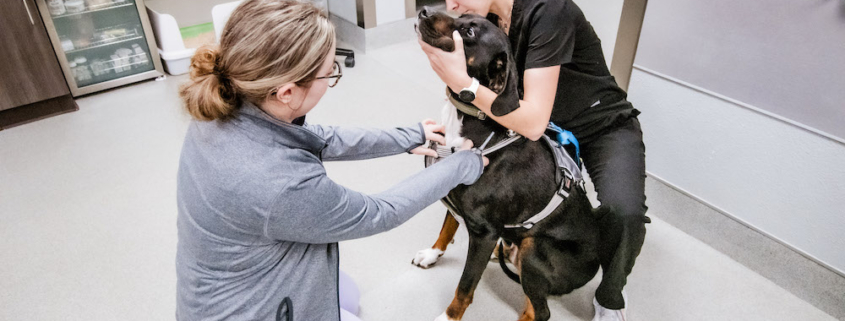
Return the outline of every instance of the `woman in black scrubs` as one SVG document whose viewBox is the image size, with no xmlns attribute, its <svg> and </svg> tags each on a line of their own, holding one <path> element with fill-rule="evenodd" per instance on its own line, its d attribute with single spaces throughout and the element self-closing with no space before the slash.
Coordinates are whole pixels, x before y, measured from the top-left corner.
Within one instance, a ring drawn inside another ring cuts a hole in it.
<svg viewBox="0 0 845 321">
<path fill-rule="evenodd" d="M 602 280 L 596 292 L 594 303 L 596 310 L 594 321 L 627 320 L 625 310 L 626 298 L 623 290 L 645 239 L 646 210 L 644 190 L 645 172 L 645 152 L 640 125 L 636 117 L 639 113 L 626 99 L 627 93 L 619 87 L 607 68 L 600 40 L 578 6 L 572 0 L 446 0 L 447 9 L 460 13 L 473 13 L 485 16 L 508 34 L 520 78 L 519 89 L 522 94 L 518 109 L 504 115 L 494 116 L 490 108 L 497 95 L 487 87 L 479 87 L 472 103 L 500 124 L 532 140 L 540 139 L 550 121 L 574 134 L 580 143 L 582 160 L 595 186 L 601 206 L 612 208 L 611 214 L 603 218 L 601 254 Z M 461 37 L 455 32 L 456 51 L 446 52 L 419 41 L 435 72 L 455 93 L 470 87 L 474 80 L 467 75 Z"/>
</svg>

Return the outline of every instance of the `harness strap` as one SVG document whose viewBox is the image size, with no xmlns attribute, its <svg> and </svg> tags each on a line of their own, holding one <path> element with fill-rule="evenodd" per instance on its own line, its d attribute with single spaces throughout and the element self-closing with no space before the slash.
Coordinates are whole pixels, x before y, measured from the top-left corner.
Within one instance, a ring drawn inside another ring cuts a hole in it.
<svg viewBox="0 0 845 321">
<path fill-rule="evenodd" d="M 552 214 L 563 201 L 570 195 L 569 192 L 571 189 L 573 181 L 571 177 L 570 178 L 564 177 L 564 183 L 560 184 L 560 187 L 545 208 L 524 222 L 519 224 L 507 224 L 503 226 L 508 229 L 515 228 L 521 228 L 530 229 L 535 225 Z"/>
<path fill-rule="evenodd" d="M 447 209 L 449 213 L 450 214 L 454 217 L 459 224 L 464 225 L 465 225 L 465 222 L 462 216 L 463 214 L 459 212 L 459 211 L 457 207 L 449 197 L 448 195 L 441 199 L 441 201 Z"/>
<path fill-rule="evenodd" d="M 498 142 L 490 148 L 484 148 L 486 145 L 486 143 L 481 146 L 480 148 L 482 156 L 485 156 L 489 154 L 497 151 L 523 138 L 523 136 L 516 134 L 508 138 Z M 439 157 L 446 157 L 451 155 L 456 152 L 456 147 L 447 147 L 439 145 L 432 141 L 432 142 L 428 147 L 435 150 Z M 488 141 L 489 143 L 489 136 Z"/>
<path fill-rule="evenodd" d="M 504 228 L 521 228 L 530 229 L 539 222 L 548 217 L 568 197 L 573 186 L 580 188 L 584 191 L 584 181 L 580 170 L 580 166 L 562 147 L 559 142 L 551 138 L 547 135 L 543 135 L 543 139 L 551 147 L 558 170 L 556 170 L 556 182 L 558 182 L 558 189 L 550 201 L 544 209 L 527 220 L 519 224 L 506 224 Z"/>
<path fill-rule="evenodd" d="M 567 198 L 568 198 L 573 187 L 579 188 L 585 192 L 584 181 L 581 171 L 580 163 L 573 159 L 563 148 L 560 142 L 553 139 L 544 134 L 543 139 L 551 148 L 557 168 L 555 172 L 556 177 L 555 179 L 559 187 L 548 204 L 541 211 L 522 223 L 516 224 L 507 224 L 503 227 L 507 229 L 516 228 L 521 228 L 530 229 L 553 213 L 563 202 Z M 494 135 L 492 132 L 480 147 L 481 155 L 486 155 L 494 152 L 524 137 L 511 131 L 508 132 L 509 138 L 502 140 L 492 147 L 485 148 Z M 459 223 L 464 224 L 464 221 L 458 208 L 450 198 L 447 196 L 441 199 L 442 203 L 447 207 L 449 213 L 454 216 Z M 455 153 L 455 148 L 439 146 L 436 142 L 432 141 L 428 147 L 436 150 L 439 157 L 445 157 Z M 425 156 L 426 168 L 436 161 L 431 157 Z"/>
<path fill-rule="evenodd" d="M 485 156 L 507 146 L 508 145 L 522 138 L 523 136 L 517 134 L 517 135 L 510 137 L 499 142 L 495 145 L 491 147 L 486 149 L 482 149 L 482 155 Z"/>
</svg>

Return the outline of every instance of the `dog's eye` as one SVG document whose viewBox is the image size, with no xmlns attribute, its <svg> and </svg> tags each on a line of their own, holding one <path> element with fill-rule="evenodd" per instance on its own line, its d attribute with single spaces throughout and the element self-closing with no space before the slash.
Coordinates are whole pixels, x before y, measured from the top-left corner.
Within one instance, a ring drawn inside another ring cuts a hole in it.
<svg viewBox="0 0 845 321">
<path fill-rule="evenodd" d="M 475 35 L 473 28 L 468 28 L 466 31 L 468 37 L 474 37 Z"/>
</svg>

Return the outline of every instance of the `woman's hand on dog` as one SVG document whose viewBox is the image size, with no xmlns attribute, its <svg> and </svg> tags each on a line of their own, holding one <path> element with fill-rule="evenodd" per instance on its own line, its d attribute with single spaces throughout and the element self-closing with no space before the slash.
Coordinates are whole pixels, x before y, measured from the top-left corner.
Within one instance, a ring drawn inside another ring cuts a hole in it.
<svg viewBox="0 0 845 321">
<path fill-rule="evenodd" d="M 465 52 L 462 38 L 458 31 L 453 31 L 453 39 L 455 43 L 455 50 L 451 52 L 447 52 L 426 43 L 418 36 L 418 41 L 422 49 L 426 54 L 432 68 L 445 84 L 454 92 L 459 92 L 464 88 L 469 87 L 472 83 L 472 79 L 467 72 Z"/>
<path fill-rule="evenodd" d="M 471 150 L 473 147 L 473 143 L 470 139 L 465 139 L 463 144 L 461 148 L 460 149 L 461 151 L 466 150 Z M 489 164 L 489 160 L 486 156 L 482 156 L 483 164 L 484 168 L 485 167 Z"/>
<path fill-rule="evenodd" d="M 445 126 L 436 123 L 434 120 L 426 119 L 422 123 L 425 134 L 426 141 L 434 141 L 442 145 L 446 145 L 444 134 Z M 436 151 L 429 148 L 427 144 L 415 148 L 410 151 L 412 154 L 435 157 L 435 158 L 439 157 Z M 460 150 L 471 150 L 473 146 L 472 140 L 465 140 Z M 484 166 L 488 165 L 489 161 L 486 157 L 482 157 Z"/>
<path fill-rule="evenodd" d="M 445 145 L 445 138 L 444 136 L 445 126 L 438 124 L 433 120 L 429 119 L 422 120 L 422 123 L 426 141 L 434 141 L 441 145 Z M 413 154 L 420 155 L 429 156 L 437 158 L 438 156 L 435 150 L 429 149 L 427 143 L 423 145 L 409 151 Z"/>
</svg>

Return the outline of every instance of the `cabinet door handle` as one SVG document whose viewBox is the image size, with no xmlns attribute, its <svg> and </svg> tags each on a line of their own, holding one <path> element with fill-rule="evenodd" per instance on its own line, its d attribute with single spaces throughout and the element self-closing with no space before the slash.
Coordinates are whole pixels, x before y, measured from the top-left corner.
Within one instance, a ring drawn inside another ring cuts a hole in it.
<svg viewBox="0 0 845 321">
<path fill-rule="evenodd" d="M 30 20 L 32 25 L 34 25 L 34 20 L 28 7 L 27 0 L 22 0 L 25 6 L 29 20 Z"/>
</svg>

